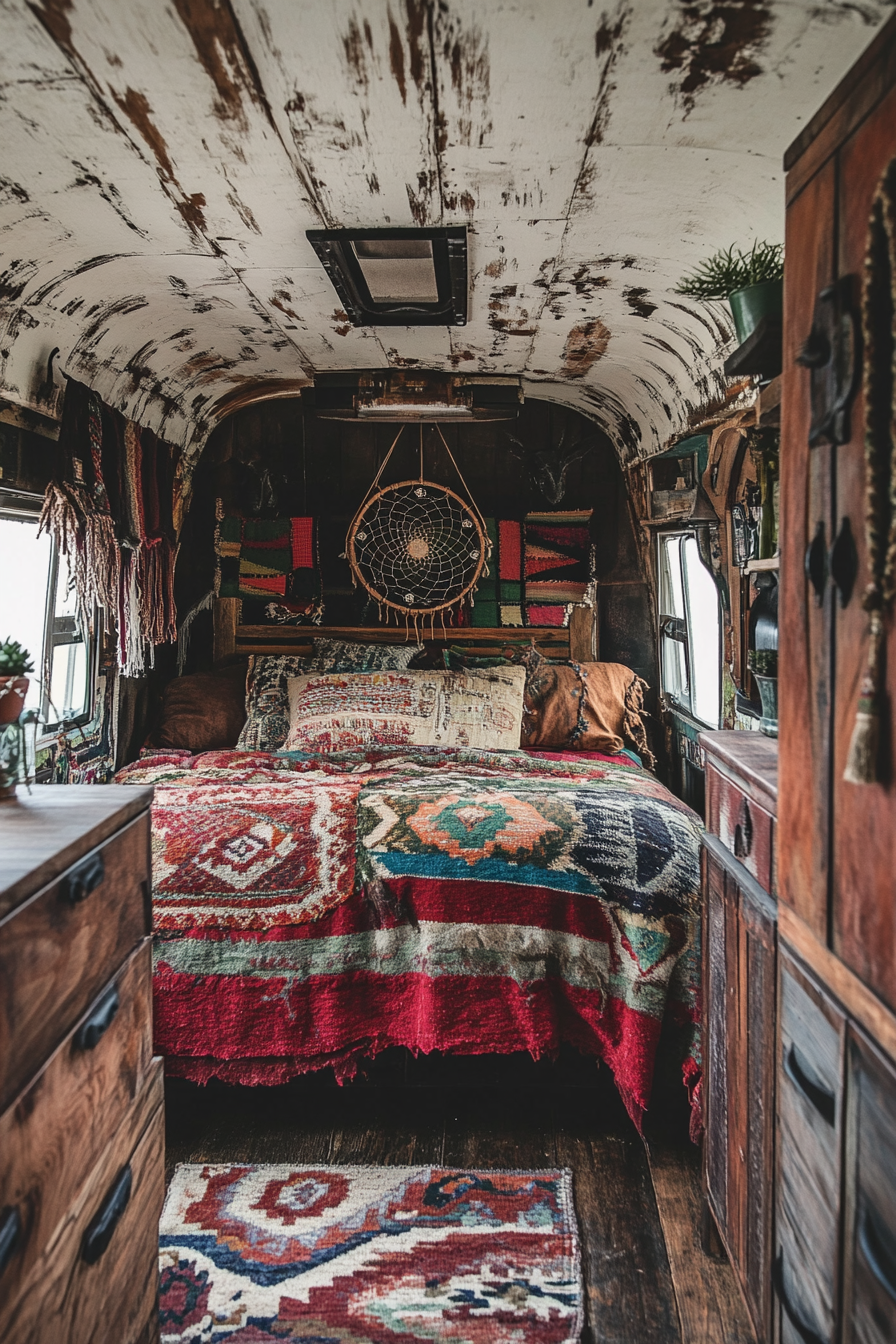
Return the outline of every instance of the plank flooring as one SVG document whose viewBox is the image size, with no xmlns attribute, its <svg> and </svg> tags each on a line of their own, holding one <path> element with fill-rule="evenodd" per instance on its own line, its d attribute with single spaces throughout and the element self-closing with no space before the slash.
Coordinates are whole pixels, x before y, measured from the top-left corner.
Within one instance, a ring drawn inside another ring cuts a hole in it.
<svg viewBox="0 0 896 1344">
<path fill-rule="evenodd" d="M 668 1107 L 642 1141 L 626 1113 L 609 1074 L 571 1052 L 555 1063 L 534 1063 L 528 1056 L 416 1059 L 394 1050 L 380 1057 L 363 1078 L 340 1089 L 329 1076 L 309 1077 L 278 1088 L 237 1088 L 214 1083 L 203 1089 L 176 1079 L 166 1083 L 168 1176 L 178 1162 L 274 1162 L 352 1164 L 455 1164 L 481 1168 L 567 1166 L 573 1170 L 575 1203 L 580 1224 L 588 1322 L 582 1344 L 753 1344 L 754 1337 L 729 1265 L 704 1254 L 699 1239 L 700 1197 L 699 1151 L 687 1140 L 680 1108 Z"/>
</svg>

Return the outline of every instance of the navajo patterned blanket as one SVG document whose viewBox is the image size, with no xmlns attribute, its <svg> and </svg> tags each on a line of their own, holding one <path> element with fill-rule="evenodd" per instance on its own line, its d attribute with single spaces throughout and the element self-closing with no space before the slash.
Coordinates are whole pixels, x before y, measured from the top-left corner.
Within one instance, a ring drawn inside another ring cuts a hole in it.
<svg viewBox="0 0 896 1344">
<path fill-rule="evenodd" d="M 521 751 L 415 748 L 329 754 L 229 752 L 151 754 L 118 773 L 118 781 L 154 785 L 155 1039 L 172 1072 L 193 1078 L 272 1083 L 327 1064 L 349 1077 L 362 1059 L 395 1044 L 426 1051 L 553 1054 L 566 1041 L 608 1064 L 637 1124 L 648 1104 L 660 1040 L 695 1096 L 699 1079 L 699 820 L 651 775 L 623 759 L 581 762 L 543 758 Z"/>
</svg>

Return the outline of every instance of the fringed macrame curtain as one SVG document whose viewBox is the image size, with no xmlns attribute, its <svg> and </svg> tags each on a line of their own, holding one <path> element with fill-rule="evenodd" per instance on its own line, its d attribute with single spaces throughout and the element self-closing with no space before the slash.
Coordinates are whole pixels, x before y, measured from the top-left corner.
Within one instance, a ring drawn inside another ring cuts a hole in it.
<svg viewBox="0 0 896 1344">
<path fill-rule="evenodd" d="M 127 676 L 141 676 L 156 644 L 177 640 L 173 584 L 177 547 L 174 521 L 176 465 L 168 445 L 102 403 L 96 394 L 71 378 L 67 384 L 60 437 L 59 477 L 48 486 L 40 526 L 49 533 L 68 560 L 82 618 L 88 623 L 96 606 L 102 608 L 109 626 L 116 631 L 119 670 Z"/>
<path fill-rule="evenodd" d="M 896 159 L 892 160 L 880 181 L 872 203 L 864 266 L 862 300 L 865 461 L 865 532 L 871 581 L 863 594 L 862 605 L 869 614 L 869 651 L 844 776 L 845 781 L 860 784 L 874 783 L 879 777 L 879 745 L 883 703 L 885 635 L 884 618 L 896 591 Z"/>
</svg>

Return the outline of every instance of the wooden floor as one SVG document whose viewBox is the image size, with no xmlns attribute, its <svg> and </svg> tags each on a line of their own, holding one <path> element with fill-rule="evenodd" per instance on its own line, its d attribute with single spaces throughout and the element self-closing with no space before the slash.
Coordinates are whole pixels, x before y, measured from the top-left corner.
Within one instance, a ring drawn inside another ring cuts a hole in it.
<svg viewBox="0 0 896 1344">
<path fill-rule="evenodd" d="M 582 1238 L 588 1317 L 586 1344 L 752 1344 L 753 1336 L 729 1266 L 702 1253 L 699 1240 L 700 1193 L 699 1154 L 682 1131 L 682 1115 L 652 1124 L 646 1144 L 629 1121 L 608 1072 L 574 1055 L 552 1064 L 534 1064 L 528 1056 L 417 1059 L 395 1050 L 380 1058 L 365 1079 L 340 1088 L 329 1077 L 311 1077 L 277 1089 L 234 1088 L 214 1083 L 203 1089 L 175 1079 L 166 1083 L 168 1177 L 176 1163 L 186 1161 L 231 1161 L 351 1164 L 461 1164 L 472 1168 L 570 1166 Z"/>
</svg>

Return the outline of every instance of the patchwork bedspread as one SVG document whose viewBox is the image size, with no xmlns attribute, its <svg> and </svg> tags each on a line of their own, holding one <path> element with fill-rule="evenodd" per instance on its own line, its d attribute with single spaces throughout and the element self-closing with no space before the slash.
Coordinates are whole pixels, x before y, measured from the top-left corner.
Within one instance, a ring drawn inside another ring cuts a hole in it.
<svg viewBox="0 0 896 1344">
<path fill-rule="evenodd" d="M 694 1097 L 699 1081 L 699 820 L 649 773 L 621 759 L 579 762 L 541 758 L 528 753 L 417 748 L 332 754 L 219 752 L 197 756 L 159 752 L 124 768 L 117 781 L 154 784 L 155 1040 L 173 1072 L 196 1079 L 272 1082 L 329 1064 L 348 1077 L 362 1060 L 393 1044 L 423 1051 L 553 1054 L 565 1041 L 608 1063 L 636 1123 L 648 1105 L 661 1034 L 665 1064 L 675 1061 Z"/>
</svg>

